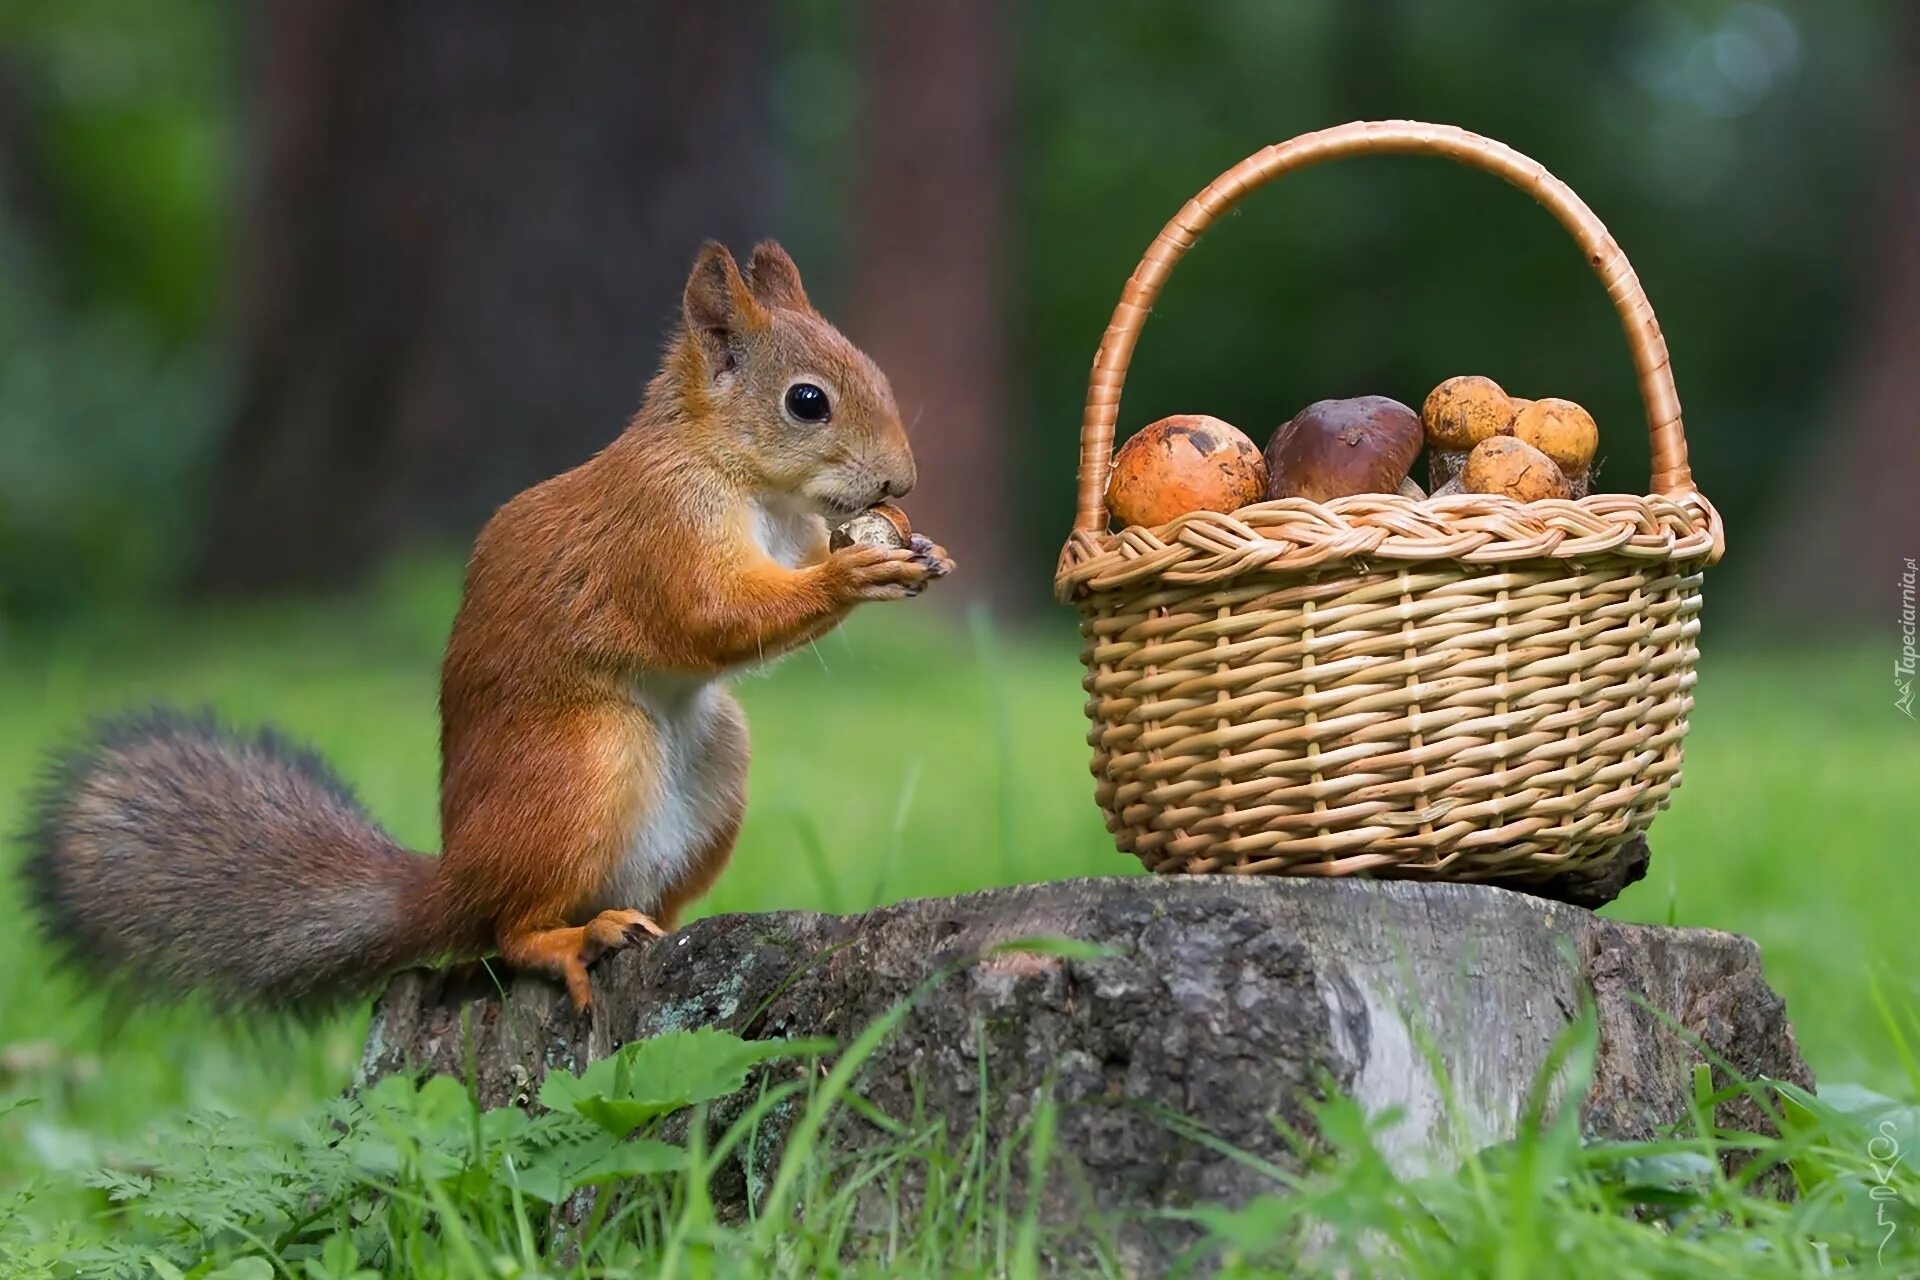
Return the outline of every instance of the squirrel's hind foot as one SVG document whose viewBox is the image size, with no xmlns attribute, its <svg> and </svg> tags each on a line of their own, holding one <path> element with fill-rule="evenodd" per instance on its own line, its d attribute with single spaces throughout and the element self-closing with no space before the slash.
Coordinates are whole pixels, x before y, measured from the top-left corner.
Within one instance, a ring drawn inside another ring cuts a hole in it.
<svg viewBox="0 0 1920 1280">
<path fill-rule="evenodd" d="M 592 994 L 588 968 L 605 955 L 664 936 L 664 930 L 648 916 L 638 911 L 616 909 L 601 912 L 585 925 L 528 931 L 502 938 L 500 949 L 502 959 L 511 967 L 546 973 L 563 980 L 576 1011 L 584 1014 L 591 1009 Z"/>
<path fill-rule="evenodd" d="M 602 953 L 648 942 L 655 938 L 665 936 L 665 930 L 649 916 L 636 910 L 614 909 L 601 912 L 586 926 L 589 938 L 601 945 Z"/>
</svg>

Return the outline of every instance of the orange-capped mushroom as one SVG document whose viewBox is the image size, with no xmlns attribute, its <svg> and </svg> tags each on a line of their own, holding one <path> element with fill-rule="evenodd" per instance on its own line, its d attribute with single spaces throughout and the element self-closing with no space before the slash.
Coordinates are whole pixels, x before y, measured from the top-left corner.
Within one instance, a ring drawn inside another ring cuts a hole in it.
<svg viewBox="0 0 1920 1280">
<path fill-rule="evenodd" d="M 1570 497 L 1569 482 L 1554 461 L 1534 446 L 1511 436 L 1494 436 L 1483 441 L 1469 453 L 1460 477 L 1467 492 L 1506 496 L 1521 502 Z"/>
<path fill-rule="evenodd" d="M 1455 452 L 1469 451 L 1489 437 L 1508 433 L 1518 407 L 1506 391 L 1493 379 L 1477 375 L 1467 375 L 1447 379 L 1430 392 L 1423 405 L 1421 420 L 1427 441 L 1436 449 Z"/>
<path fill-rule="evenodd" d="M 1195 510 L 1230 512 L 1264 499 L 1267 485 L 1267 466 L 1255 443 L 1231 424 L 1207 415 L 1187 414 L 1166 417 L 1145 427 L 1128 440 L 1114 457 L 1106 495 L 1108 508 L 1118 524 L 1156 527 Z"/>
<path fill-rule="evenodd" d="M 1510 434 L 1538 449 L 1552 459 L 1569 478 L 1584 475 L 1590 466 L 1598 446 L 1598 428 L 1593 418 L 1581 405 L 1568 400 L 1548 397 L 1525 403 L 1513 420 Z"/>
</svg>

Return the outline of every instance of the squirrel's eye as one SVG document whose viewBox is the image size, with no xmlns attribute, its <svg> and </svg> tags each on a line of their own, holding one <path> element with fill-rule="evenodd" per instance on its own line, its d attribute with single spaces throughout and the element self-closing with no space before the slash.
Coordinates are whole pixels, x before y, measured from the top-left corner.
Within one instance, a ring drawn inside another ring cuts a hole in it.
<svg viewBox="0 0 1920 1280">
<path fill-rule="evenodd" d="M 830 413 L 830 404 L 826 391 L 813 383 L 801 382 L 793 385 L 786 391 L 785 402 L 787 411 L 797 420 L 809 423 L 825 422 Z"/>
</svg>

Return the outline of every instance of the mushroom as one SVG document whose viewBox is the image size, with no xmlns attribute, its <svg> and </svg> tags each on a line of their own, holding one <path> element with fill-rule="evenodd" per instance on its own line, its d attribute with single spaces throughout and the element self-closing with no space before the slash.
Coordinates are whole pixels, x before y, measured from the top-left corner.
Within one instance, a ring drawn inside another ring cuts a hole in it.
<svg viewBox="0 0 1920 1280">
<path fill-rule="evenodd" d="M 1567 400 L 1550 397 L 1524 403 L 1513 420 L 1510 434 L 1536 448 L 1553 460 L 1567 479 L 1574 496 L 1585 496 L 1589 471 L 1598 443 L 1598 430 L 1594 419 L 1582 406 Z"/>
<path fill-rule="evenodd" d="M 1370 396 L 1320 401 L 1306 407 L 1273 435 L 1267 451 L 1270 498 L 1301 497 L 1320 502 L 1359 493 L 1397 493 L 1422 445 L 1420 420 L 1407 406 L 1384 396 Z"/>
<path fill-rule="evenodd" d="M 910 546 L 912 531 L 905 511 L 891 502 L 883 502 L 856 515 L 832 531 L 829 541 L 830 550 L 838 550 L 856 543 L 886 549 L 902 549 Z"/>
<path fill-rule="evenodd" d="M 1421 419 L 1429 450 L 1429 483 L 1436 491 L 1457 475 L 1467 453 L 1482 441 L 1495 435 L 1508 434 L 1518 405 L 1496 381 L 1476 374 L 1447 379 L 1432 390 L 1423 404 Z"/>
<path fill-rule="evenodd" d="M 1120 524 L 1156 527 L 1194 510 L 1229 512 L 1262 500 L 1267 491 L 1267 468 L 1258 448 L 1243 432 L 1216 417 L 1183 413 L 1158 420 L 1133 435 L 1114 457 L 1106 495 L 1108 509 Z"/>
<path fill-rule="evenodd" d="M 1487 437 L 1506 433 L 1517 409 L 1512 399 L 1497 382 L 1484 376 L 1467 375 L 1447 379 L 1432 390 L 1424 402 L 1421 419 L 1427 440 L 1438 448 L 1455 451 L 1469 451 Z"/>
<path fill-rule="evenodd" d="M 1410 476 L 1402 480 L 1398 490 L 1399 495 L 1414 501 L 1424 501 L 1428 496 L 1427 492 Z"/>
<path fill-rule="evenodd" d="M 1553 459 L 1526 442 L 1511 436 L 1494 436 L 1483 441 L 1469 453 L 1460 477 L 1466 492 L 1506 496 L 1521 502 L 1570 497 L 1570 489 L 1567 479 Z"/>
</svg>

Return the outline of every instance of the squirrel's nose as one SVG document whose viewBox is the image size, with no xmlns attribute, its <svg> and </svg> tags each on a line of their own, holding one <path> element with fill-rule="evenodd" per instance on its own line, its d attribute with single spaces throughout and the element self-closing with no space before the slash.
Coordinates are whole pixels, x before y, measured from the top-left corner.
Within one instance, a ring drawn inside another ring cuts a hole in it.
<svg viewBox="0 0 1920 1280">
<path fill-rule="evenodd" d="M 915 488 L 917 469 L 911 456 L 907 453 L 904 457 L 890 460 L 891 465 L 885 467 L 883 473 L 884 499 L 902 499 Z"/>
</svg>

